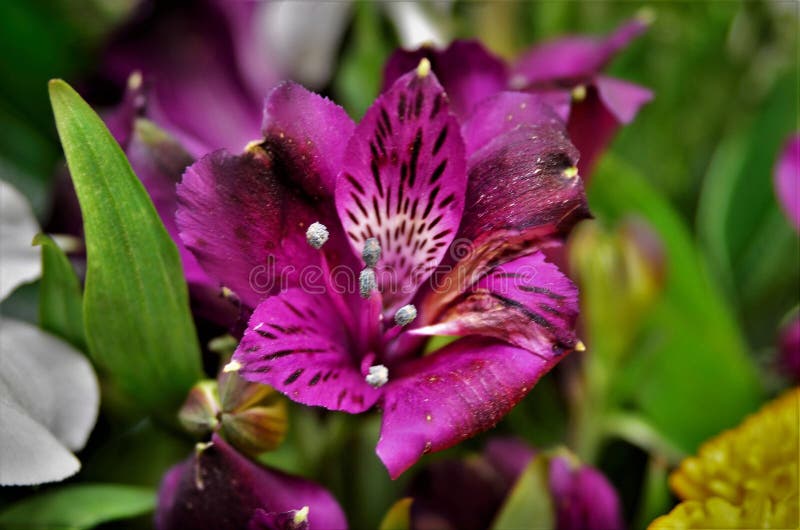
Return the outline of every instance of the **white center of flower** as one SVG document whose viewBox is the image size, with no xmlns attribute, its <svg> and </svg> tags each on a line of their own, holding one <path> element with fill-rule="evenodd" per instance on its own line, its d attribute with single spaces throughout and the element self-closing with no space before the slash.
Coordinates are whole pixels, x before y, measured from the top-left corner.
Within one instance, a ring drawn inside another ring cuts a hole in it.
<svg viewBox="0 0 800 530">
<path fill-rule="evenodd" d="M 408 304 L 398 309 L 394 317 L 395 323 L 400 326 L 404 326 L 410 323 L 415 319 L 417 315 L 417 311 L 414 305 Z"/>
<path fill-rule="evenodd" d="M 365 378 L 366 382 L 375 388 L 379 388 L 388 382 L 388 377 L 389 373 L 387 367 L 381 364 L 377 365 L 369 366 L 369 371 Z"/>
<path fill-rule="evenodd" d="M 329 233 L 326 226 L 318 222 L 314 222 L 307 228 L 306 235 L 307 241 L 309 245 L 316 249 L 320 249 L 325 244 L 329 237 Z"/>
</svg>

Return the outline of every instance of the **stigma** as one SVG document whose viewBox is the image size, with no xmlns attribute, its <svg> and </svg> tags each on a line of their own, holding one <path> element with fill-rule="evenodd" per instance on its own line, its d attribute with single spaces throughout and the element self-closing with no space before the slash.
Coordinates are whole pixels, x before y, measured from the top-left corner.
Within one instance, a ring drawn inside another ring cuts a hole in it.
<svg viewBox="0 0 800 530">
<path fill-rule="evenodd" d="M 405 326 L 410 323 L 415 319 L 417 315 L 417 311 L 414 305 L 408 304 L 398 309 L 394 317 L 395 323 L 399 326 Z"/>
<path fill-rule="evenodd" d="M 309 245 L 318 250 L 326 243 L 329 237 L 329 233 L 326 226 L 318 222 L 313 222 L 308 228 L 306 232 L 306 238 Z"/>
<path fill-rule="evenodd" d="M 373 387 L 378 388 L 384 385 L 388 382 L 388 374 L 389 376 L 388 368 L 384 365 L 380 364 L 371 366 L 370 365 L 368 373 L 365 378 L 365 381 Z"/>
</svg>

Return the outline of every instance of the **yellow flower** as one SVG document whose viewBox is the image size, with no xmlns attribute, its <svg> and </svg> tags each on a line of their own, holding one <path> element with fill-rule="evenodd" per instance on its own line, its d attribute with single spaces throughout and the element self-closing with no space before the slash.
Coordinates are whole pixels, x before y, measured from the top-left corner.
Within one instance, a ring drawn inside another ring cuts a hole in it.
<svg viewBox="0 0 800 530">
<path fill-rule="evenodd" d="M 657 519 L 650 525 L 649 530 L 715 528 L 786 528 L 797 529 L 800 525 L 798 510 L 800 503 L 798 480 L 800 453 L 800 387 L 788 391 L 737 426 L 704 443 L 696 457 L 687 458 L 670 477 L 670 486 L 684 502 L 667 515 Z"/>
</svg>

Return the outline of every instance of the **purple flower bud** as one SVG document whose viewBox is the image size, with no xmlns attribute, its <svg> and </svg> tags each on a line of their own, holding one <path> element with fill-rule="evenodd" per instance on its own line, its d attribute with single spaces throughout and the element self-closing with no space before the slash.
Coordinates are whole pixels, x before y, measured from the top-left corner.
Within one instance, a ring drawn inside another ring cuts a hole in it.
<svg viewBox="0 0 800 530">
<path fill-rule="evenodd" d="M 210 444 L 198 444 L 198 449 L 192 457 L 170 469 L 163 479 L 159 493 L 155 524 L 157 530 L 216 530 L 224 528 L 292 529 L 299 528 L 343 529 L 347 527 L 345 516 L 335 499 L 322 487 L 310 481 L 261 466 L 240 454 L 218 436 L 214 435 Z"/>
</svg>

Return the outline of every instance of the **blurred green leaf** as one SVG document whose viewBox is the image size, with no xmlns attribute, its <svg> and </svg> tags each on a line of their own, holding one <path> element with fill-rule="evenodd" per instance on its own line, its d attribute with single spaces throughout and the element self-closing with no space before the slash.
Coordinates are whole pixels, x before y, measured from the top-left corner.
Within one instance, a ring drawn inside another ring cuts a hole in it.
<svg viewBox="0 0 800 530">
<path fill-rule="evenodd" d="M 680 450 L 691 454 L 704 439 L 739 422 L 744 415 L 754 410 L 763 398 L 756 369 L 748 355 L 744 342 L 724 301 L 709 279 L 686 227 L 676 212 L 646 181 L 636 170 L 611 155 L 601 162 L 589 186 L 589 201 L 595 215 L 603 222 L 611 224 L 633 212 L 646 219 L 659 235 L 666 251 L 666 283 L 663 295 L 655 304 L 645 320 L 641 338 L 627 359 L 622 371 L 614 374 L 614 398 L 618 405 L 633 405 L 643 413 L 650 424 Z M 591 329 L 590 334 L 615 333 L 614 329 Z"/>
<path fill-rule="evenodd" d="M 540 453 L 527 467 L 517 481 L 509 494 L 494 521 L 492 526 L 492 530 L 525 530 L 534 528 L 538 530 L 551 530 L 555 528 L 554 509 L 548 484 L 549 480 L 549 458 L 545 455 Z M 531 526 L 534 521 L 536 526 Z"/>
<path fill-rule="evenodd" d="M 410 527 L 410 512 L 413 499 L 408 497 L 399 500 L 394 504 L 386 514 L 380 525 L 379 530 L 408 530 Z"/>
<path fill-rule="evenodd" d="M 775 199 L 773 184 L 773 170 L 783 144 L 789 134 L 798 128 L 796 75 L 787 75 L 777 86 L 763 111 L 753 121 L 725 136 L 715 151 L 700 197 L 697 223 L 703 249 L 715 277 L 739 310 L 740 320 L 757 347 L 774 343 L 777 324 L 781 317 L 797 300 L 797 294 L 800 289 L 800 242 Z M 795 113 L 786 111 L 795 107 Z"/>
<path fill-rule="evenodd" d="M 80 350 L 85 352 L 86 348 L 83 326 L 82 305 L 82 294 L 78 279 L 73 268 L 65 254 L 51 238 L 44 234 L 38 234 L 33 242 L 42 247 L 42 274 L 39 291 L 39 321 L 42 328 L 66 340 Z"/>
<path fill-rule="evenodd" d="M 162 224 L 148 195 L 133 172 L 122 151 L 98 116 L 78 94 L 62 80 L 50 82 L 50 93 L 57 126 L 83 214 L 87 254 L 87 269 L 83 311 L 89 349 L 92 356 L 128 394 L 135 397 L 142 406 L 168 421 L 175 421 L 174 414 L 194 382 L 202 376 L 198 341 L 189 309 L 188 294 L 177 250 Z"/>
<path fill-rule="evenodd" d="M 372 2 L 358 2 L 355 6 L 355 16 L 352 29 L 352 37 L 342 56 L 336 77 L 333 82 L 336 99 L 348 112 L 352 118 L 361 118 L 381 89 L 383 63 L 394 47 L 394 39 L 386 39 L 391 33 L 380 16 L 379 5 Z"/>
<path fill-rule="evenodd" d="M 14 529 L 61 530 L 78 530 L 89 529 L 106 522 L 132 517 L 152 511 L 155 507 L 156 497 L 154 489 L 112 484 L 78 484 L 63 487 L 32 496 L 18 502 L 0 513 L 0 527 L 10 530 Z"/>
</svg>

